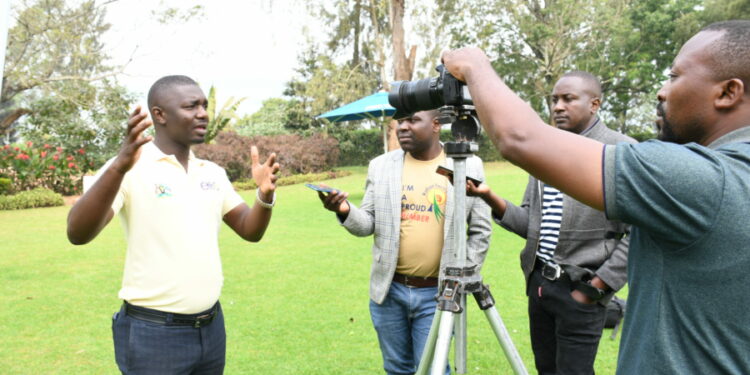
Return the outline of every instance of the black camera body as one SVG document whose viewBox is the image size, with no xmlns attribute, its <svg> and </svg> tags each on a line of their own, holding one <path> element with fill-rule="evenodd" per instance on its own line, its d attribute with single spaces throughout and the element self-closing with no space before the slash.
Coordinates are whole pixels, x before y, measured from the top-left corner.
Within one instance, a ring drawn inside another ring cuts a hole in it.
<svg viewBox="0 0 750 375">
<path fill-rule="evenodd" d="M 454 139 L 461 141 L 474 141 L 479 133 L 480 127 L 468 88 L 465 83 L 458 80 L 447 71 L 442 64 L 435 68 L 440 73 L 438 77 L 430 78 L 414 81 L 402 81 L 394 82 L 388 97 L 389 102 L 396 110 L 393 116 L 394 119 L 400 119 L 408 116 L 418 111 L 437 109 L 440 111 L 439 121 L 443 124 L 451 124 L 451 129 Z"/>
</svg>

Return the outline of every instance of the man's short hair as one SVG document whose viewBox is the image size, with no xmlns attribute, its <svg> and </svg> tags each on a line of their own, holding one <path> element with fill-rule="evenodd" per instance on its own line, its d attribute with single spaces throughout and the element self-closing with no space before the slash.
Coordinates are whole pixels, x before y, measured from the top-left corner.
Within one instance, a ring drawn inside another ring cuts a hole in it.
<svg viewBox="0 0 750 375">
<path fill-rule="evenodd" d="M 602 93 L 601 83 L 597 77 L 590 73 L 585 71 L 578 71 L 571 71 L 564 74 L 561 78 L 570 77 L 574 77 L 581 78 L 586 84 L 586 90 L 589 95 L 601 99 Z"/>
<path fill-rule="evenodd" d="M 716 31 L 723 32 L 723 35 L 714 43 L 709 47 L 710 61 L 710 65 L 713 71 L 715 80 L 725 80 L 735 78 L 742 79 L 746 93 L 750 88 L 750 20 L 732 20 L 713 23 L 700 31 Z"/>
<path fill-rule="evenodd" d="M 166 90 L 175 86 L 186 85 L 198 85 L 194 80 L 189 77 L 182 75 L 168 75 L 170 76 L 165 76 L 157 80 L 151 87 L 148 93 L 147 102 L 149 109 L 155 105 L 156 98 L 160 96 L 160 94 Z"/>
</svg>

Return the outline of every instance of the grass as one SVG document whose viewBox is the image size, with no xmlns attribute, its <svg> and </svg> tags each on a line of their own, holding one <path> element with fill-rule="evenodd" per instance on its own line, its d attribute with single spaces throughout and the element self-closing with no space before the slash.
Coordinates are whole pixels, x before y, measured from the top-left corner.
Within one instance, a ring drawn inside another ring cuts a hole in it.
<svg viewBox="0 0 750 375">
<path fill-rule="evenodd" d="M 368 310 L 368 284 L 372 238 L 355 238 L 339 226 L 332 213 L 325 211 L 314 193 L 300 184 L 280 188 L 272 222 L 262 242 L 255 244 L 244 242 L 223 225 L 220 241 L 225 280 L 221 301 L 224 307 L 228 340 L 226 374 L 382 374 L 380 353 Z M 125 250 L 124 236 L 119 222 L 112 222 L 91 244 L 76 247 L 69 244 L 65 236 L 65 222 L 69 206 L 15 211 L 0 211 L 0 331 L 0 374 L 117 374 L 111 338 L 110 317 L 120 306 L 117 294 L 121 281 Z M 533 356 L 530 348 L 523 276 L 520 270 L 518 256 L 524 240 L 495 226 L 490 249 L 483 271 L 484 282 L 490 285 L 500 314 L 527 368 L 533 372 Z M 470 374 L 512 374 L 511 370 L 482 312 L 471 302 L 468 308 L 468 368 Z M 502 196 L 519 203 L 528 177 L 524 172 L 506 163 L 489 163 L 485 166 L 488 183 Z M 609 340 L 610 330 L 605 330 L 596 362 L 596 373 L 614 374 L 619 340 Z M 325 183 L 351 193 L 351 201 L 359 203 L 362 197 L 366 168 L 354 167 L 352 175 Z M 253 191 L 241 193 L 251 203 Z"/>
</svg>

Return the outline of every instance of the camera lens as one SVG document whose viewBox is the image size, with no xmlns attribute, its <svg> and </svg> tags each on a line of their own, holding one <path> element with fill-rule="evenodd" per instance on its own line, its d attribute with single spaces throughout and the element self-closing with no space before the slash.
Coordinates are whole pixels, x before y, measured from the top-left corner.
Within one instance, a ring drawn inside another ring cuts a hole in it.
<svg viewBox="0 0 750 375">
<path fill-rule="evenodd" d="M 418 111 L 429 110 L 437 108 L 444 104 L 442 92 L 442 88 L 439 82 L 438 78 L 430 78 L 410 82 L 412 81 L 403 81 L 394 83 L 393 87 L 388 96 L 390 105 L 396 108 L 396 112 L 393 116 L 394 119 L 402 118 Z"/>
</svg>

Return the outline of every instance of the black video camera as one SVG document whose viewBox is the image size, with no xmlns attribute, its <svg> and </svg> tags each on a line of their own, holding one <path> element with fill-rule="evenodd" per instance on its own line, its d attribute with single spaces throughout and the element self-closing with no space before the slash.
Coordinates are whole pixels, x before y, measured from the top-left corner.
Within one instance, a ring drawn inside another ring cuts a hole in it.
<svg viewBox="0 0 750 375">
<path fill-rule="evenodd" d="M 454 139 L 461 141 L 474 141 L 481 130 L 467 85 L 454 77 L 441 64 L 435 68 L 440 73 L 438 77 L 412 81 L 402 81 L 394 82 L 388 97 L 389 102 L 396 110 L 393 116 L 394 119 L 401 119 L 419 111 L 438 109 L 440 113 L 439 120 L 441 124 L 451 124 L 451 129 Z"/>
</svg>

